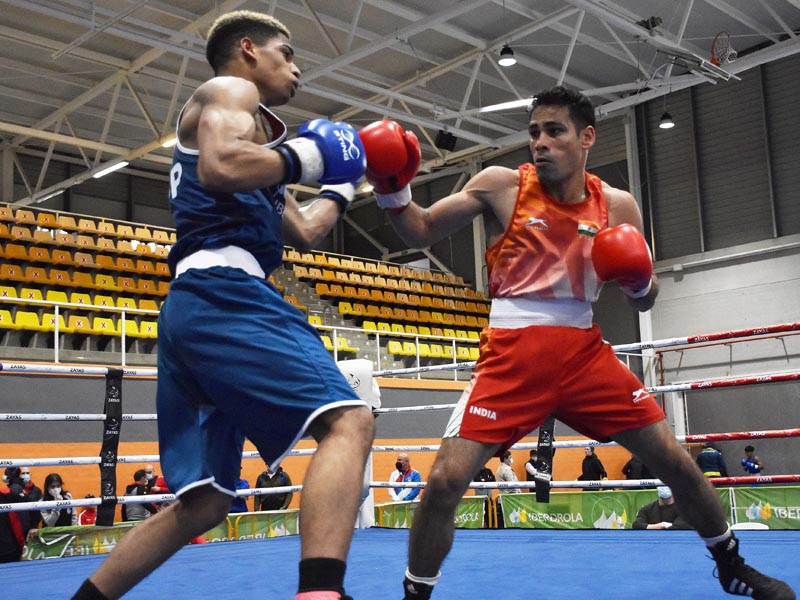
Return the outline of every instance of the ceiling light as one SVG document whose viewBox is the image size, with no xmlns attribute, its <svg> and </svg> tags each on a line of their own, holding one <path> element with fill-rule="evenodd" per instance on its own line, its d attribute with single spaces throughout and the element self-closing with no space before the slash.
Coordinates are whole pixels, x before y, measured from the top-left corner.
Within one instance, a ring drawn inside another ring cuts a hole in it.
<svg viewBox="0 0 800 600">
<path fill-rule="evenodd" d="M 665 111 L 662 115 L 660 119 L 659 128 L 664 129 L 669 129 L 674 128 L 675 124 L 670 114 Z"/>
<path fill-rule="evenodd" d="M 164 139 L 161 144 L 162 148 L 169 148 L 175 146 L 177 142 L 177 136 L 173 135 L 169 137 Z"/>
<path fill-rule="evenodd" d="M 514 53 L 510 46 L 506 44 L 502 48 L 500 53 L 500 57 L 497 63 L 501 66 L 506 67 L 514 65 L 517 62 L 514 56 Z"/>
<path fill-rule="evenodd" d="M 370 184 L 364 184 L 361 188 L 360 192 L 363 193 L 369 193 L 373 191 L 374 190 L 374 186 Z"/>
<path fill-rule="evenodd" d="M 108 174 L 123 168 L 127 166 L 130 163 L 127 161 L 120 161 L 105 168 L 97 172 L 92 175 L 93 178 L 100 178 Z"/>
</svg>

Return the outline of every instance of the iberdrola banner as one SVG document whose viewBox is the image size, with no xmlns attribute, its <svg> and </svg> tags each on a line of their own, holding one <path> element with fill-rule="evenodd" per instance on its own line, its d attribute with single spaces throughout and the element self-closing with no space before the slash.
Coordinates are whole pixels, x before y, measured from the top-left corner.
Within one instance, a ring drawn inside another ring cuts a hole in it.
<svg viewBox="0 0 800 600">
<path fill-rule="evenodd" d="M 748 522 L 765 524 L 771 529 L 800 529 L 800 487 L 794 486 L 786 486 L 784 487 L 750 487 L 733 489 L 734 519 L 736 523 Z"/>
<path fill-rule="evenodd" d="M 639 508 L 658 499 L 654 489 L 632 490 L 560 492 L 551 493 L 549 503 L 536 503 L 535 494 L 501 494 L 500 499 L 505 527 L 511 528 L 563 529 L 631 529 Z M 727 512 L 731 509 L 727 489 L 718 490 Z"/>
<path fill-rule="evenodd" d="M 242 513 L 236 516 L 230 515 L 233 520 L 234 539 L 238 540 L 249 539 L 261 539 L 299 534 L 299 510 L 268 511 L 249 513 Z"/>
<path fill-rule="evenodd" d="M 379 504 L 375 506 L 375 522 L 379 527 L 394 528 L 410 528 L 418 501 L 402 502 Z M 485 500 L 485 496 L 465 496 L 457 507 L 454 523 L 457 528 L 482 528 Z"/>
</svg>

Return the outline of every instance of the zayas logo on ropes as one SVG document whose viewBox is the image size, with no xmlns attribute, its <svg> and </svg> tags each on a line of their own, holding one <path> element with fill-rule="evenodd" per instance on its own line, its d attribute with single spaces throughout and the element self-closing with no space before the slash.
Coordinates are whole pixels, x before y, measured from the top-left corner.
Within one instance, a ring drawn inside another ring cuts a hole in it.
<svg viewBox="0 0 800 600">
<path fill-rule="evenodd" d="M 361 156 L 361 152 L 355 143 L 355 136 L 354 132 L 342 129 L 338 130 L 335 130 L 334 133 L 339 140 L 343 155 L 343 160 L 347 161 L 350 160 L 359 160 Z"/>
</svg>

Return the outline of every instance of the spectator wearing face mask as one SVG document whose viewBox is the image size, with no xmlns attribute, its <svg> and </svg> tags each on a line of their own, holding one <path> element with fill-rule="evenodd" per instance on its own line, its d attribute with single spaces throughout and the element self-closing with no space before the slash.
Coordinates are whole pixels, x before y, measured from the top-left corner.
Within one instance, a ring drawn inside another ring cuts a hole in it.
<svg viewBox="0 0 800 600">
<path fill-rule="evenodd" d="M 497 482 L 515 482 L 519 481 L 518 477 L 511 467 L 513 464 L 513 459 L 510 451 L 506 450 L 501 457 L 501 462 L 496 472 L 496 478 Z M 510 489 L 505 489 L 501 490 L 501 493 L 522 493 L 521 488 L 514 488 Z"/>
<path fill-rule="evenodd" d="M 77 513 L 72 506 L 59 508 L 48 509 L 40 511 L 44 527 L 74 526 L 77 525 Z M 42 501 L 72 500 L 72 495 L 64 489 L 62 477 L 57 473 L 51 473 L 46 476 L 44 483 L 44 491 Z"/>
<path fill-rule="evenodd" d="M 404 452 L 398 455 L 395 465 L 396 470 L 390 475 L 390 482 L 421 482 L 421 476 L 419 472 L 411 467 L 409 455 Z M 409 501 L 416 499 L 422 488 L 389 488 L 389 493 L 392 500 L 396 502 Z"/>
<path fill-rule="evenodd" d="M 151 489 L 157 485 L 157 479 L 159 476 L 155 474 L 153 464 L 147 464 L 144 469 L 146 480 L 147 480 L 145 485 L 148 494 L 167 493 L 157 489 Z"/>
<path fill-rule="evenodd" d="M 669 529 L 681 529 L 683 530 L 692 529 L 691 525 L 681 516 L 672 494 L 671 488 L 667 486 L 661 486 L 657 487 L 658 500 L 644 506 L 638 511 L 636 519 L 631 527 L 634 529 L 656 529 L 660 530 Z"/>
<path fill-rule="evenodd" d="M 20 468 L 20 477 L 24 486 L 23 490 L 26 497 L 26 501 L 31 502 L 37 502 L 42 500 L 43 496 L 42 490 L 35 484 L 31 478 L 31 472 L 30 467 L 24 466 Z M 41 519 L 39 511 L 29 511 L 27 514 L 29 521 L 27 525 L 28 530 L 27 535 L 29 537 L 35 533 L 39 526 Z"/>
</svg>

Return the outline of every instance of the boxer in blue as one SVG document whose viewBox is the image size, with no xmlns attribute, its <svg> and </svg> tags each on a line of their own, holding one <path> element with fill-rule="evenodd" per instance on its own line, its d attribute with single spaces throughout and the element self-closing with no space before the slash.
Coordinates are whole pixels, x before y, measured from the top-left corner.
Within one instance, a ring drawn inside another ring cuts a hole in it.
<svg viewBox="0 0 800 600">
<path fill-rule="evenodd" d="M 280 265 L 284 240 L 304 250 L 320 242 L 345 210 L 366 167 L 364 152 L 357 134 L 348 124 L 316 120 L 301 126 L 295 139 L 286 141 L 286 127 L 267 107 L 286 103 L 294 96 L 300 77 L 287 29 L 277 20 L 259 13 L 240 11 L 220 16 L 209 32 L 205 54 L 216 75 L 196 90 L 178 117 L 176 147 L 170 177 L 170 201 L 178 239 L 168 255 L 173 281 L 159 319 L 159 341 L 157 402 L 161 464 L 167 481 L 180 500 L 129 532 L 73 598 L 119 598 L 185 544 L 225 519 L 234 496 L 245 436 L 255 444 L 265 462 L 274 469 L 302 435 L 312 435 L 319 444 L 305 476 L 300 509 L 301 556 L 298 600 L 345 600 L 343 585 L 345 563 L 360 499 L 363 470 L 373 437 L 373 417 L 365 402 L 354 393 L 304 316 L 285 301 L 265 277 Z M 323 184 L 319 199 L 303 212 L 284 186 L 295 182 Z"/>
</svg>

